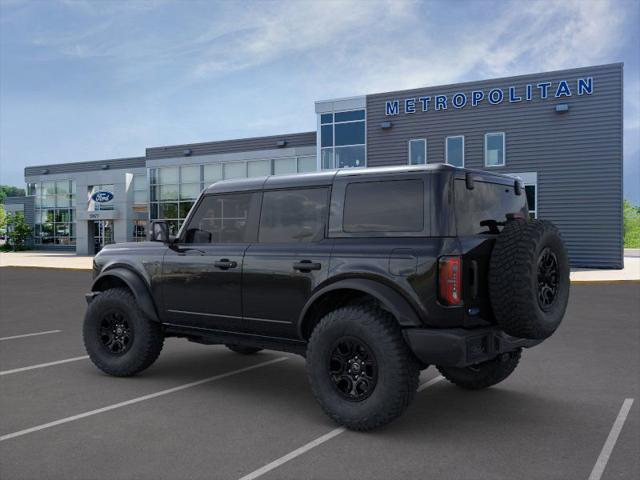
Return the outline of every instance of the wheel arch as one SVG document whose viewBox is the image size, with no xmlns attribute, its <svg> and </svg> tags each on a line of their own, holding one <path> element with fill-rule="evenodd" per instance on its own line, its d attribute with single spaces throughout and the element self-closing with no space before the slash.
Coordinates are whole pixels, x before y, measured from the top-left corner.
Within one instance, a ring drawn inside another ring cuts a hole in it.
<svg viewBox="0 0 640 480">
<path fill-rule="evenodd" d="M 100 292 L 112 288 L 127 288 L 134 296 L 143 313 L 151 320 L 158 322 L 160 321 L 152 296 L 147 285 L 141 277 L 136 273 L 124 267 L 116 267 L 104 271 L 98 275 L 93 282 L 91 289 L 92 292 Z"/>
<path fill-rule="evenodd" d="M 304 307 L 299 317 L 298 326 L 298 336 L 303 339 L 308 339 L 313 329 L 322 316 L 328 311 L 355 301 L 370 299 L 377 301 L 380 306 L 391 313 L 401 327 L 420 327 L 422 323 L 416 311 L 404 297 L 390 287 L 374 280 L 364 279 L 345 279 L 323 287 L 313 294 Z"/>
</svg>

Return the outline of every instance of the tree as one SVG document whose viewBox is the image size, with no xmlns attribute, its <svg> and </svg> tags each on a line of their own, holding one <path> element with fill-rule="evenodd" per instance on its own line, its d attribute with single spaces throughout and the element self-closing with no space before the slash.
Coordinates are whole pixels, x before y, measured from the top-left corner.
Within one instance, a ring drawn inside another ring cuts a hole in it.
<svg viewBox="0 0 640 480">
<path fill-rule="evenodd" d="M 632 205 L 630 201 L 625 199 L 623 204 L 624 222 L 624 246 L 627 248 L 640 248 L 640 208 Z"/>
<path fill-rule="evenodd" d="M 14 186 L 6 185 L 0 185 L 0 203 L 3 204 L 6 197 L 17 196 L 25 196 L 25 190 Z"/>
<path fill-rule="evenodd" d="M 27 239 L 31 234 L 31 227 L 26 223 L 23 212 L 15 212 L 17 213 L 7 215 L 7 232 L 8 242 L 13 248 L 13 250 L 22 250 L 25 248 Z"/>
<path fill-rule="evenodd" d="M 0 230 L 4 230 L 4 229 L 6 225 L 6 213 L 3 206 L 1 204 L 0 206 Z"/>
</svg>

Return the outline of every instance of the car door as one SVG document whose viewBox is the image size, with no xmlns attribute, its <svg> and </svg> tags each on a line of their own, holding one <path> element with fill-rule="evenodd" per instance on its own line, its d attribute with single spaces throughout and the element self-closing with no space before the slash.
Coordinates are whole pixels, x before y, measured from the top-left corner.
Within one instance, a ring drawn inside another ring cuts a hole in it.
<svg viewBox="0 0 640 480">
<path fill-rule="evenodd" d="M 325 238 L 330 191 L 328 187 L 301 187 L 267 191 L 263 193 L 258 242 L 250 245 L 245 254 L 243 273 L 243 313 L 246 330 L 252 333 L 270 336 L 297 337 L 297 321 L 302 309 L 314 290 L 327 276 L 333 241 Z"/>
<path fill-rule="evenodd" d="M 216 194 L 204 196 L 188 220 L 188 225 L 182 230 L 180 239 L 169 248 L 164 258 L 162 276 L 164 304 L 164 318 L 171 323 L 199 328 L 240 330 L 242 326 L 242 270 L 245 251 L 256 236 L 259 210 L 260 193 L 241 193 Z"/>
</svg>

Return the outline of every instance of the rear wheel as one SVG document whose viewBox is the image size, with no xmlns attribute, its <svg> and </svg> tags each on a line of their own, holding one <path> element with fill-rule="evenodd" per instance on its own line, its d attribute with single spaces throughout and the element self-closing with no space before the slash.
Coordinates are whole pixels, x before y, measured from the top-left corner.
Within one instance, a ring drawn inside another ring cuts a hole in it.
<svg viewBox="0 0 640 480">
<path fill-rule="evenodd" d="M 437 367 L 441 374 L 452 383 L 462 388 L 473 390 L 483 389 L 494 385 L 503 381 L 514 371 L 518 364 L 521 356 L 521 350 L 505 353 L 489 361 L 463 368 L 447 367 Z"/>
<path fill-rule="evenodd" d="M 391 315 L 373 305 L 360 304 L 341 308 L 327 314 L 314 329 L 308 344 L 307 357 L 307 371 L 314 396 L 328 416 L 338 423 L 354 430 L 369 430 L 387 423 L 398 417 L 410 403 L 416 391 L 419 377 L 419 365 L 408 348 L 395 321 Z"/>
<path fill-rule="evenodd" d="M 245 355 L 249 355 L 254 354 L 262 350 L 261 348 L 244 346 L 240 345 L 232 344 L 225 344 L 226 347 L 233 352 Z"/>
<path fill-rule="evenodd" d="M 160 325 L 148 319 L 140 309 L 130 291 L 122 288 L 113 288 L 100 293 L 89 305 L 86 312 L 83 327 L 83 338 L 85 346 L 90 358 L 95 365 L 104 372 L 114 376 L 131 376 L 147 368 L 157 359 L 163 346 L 164 338 Z"/>
</svg>

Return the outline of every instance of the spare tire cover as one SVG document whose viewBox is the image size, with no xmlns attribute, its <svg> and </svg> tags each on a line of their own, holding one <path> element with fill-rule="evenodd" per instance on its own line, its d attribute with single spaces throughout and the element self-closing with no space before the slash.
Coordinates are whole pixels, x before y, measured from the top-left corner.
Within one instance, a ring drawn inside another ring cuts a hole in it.
<svg viewBox="0 0 640 480">
<path fill-rule="evenodd" d="M 518 219 L 507 222 L 497 239 L 491 256 L 489 270 L 489 290 L 491 303 L 497 323 L 507 334 L 517 337 L 532 339 L 543 339 L 549 337 L 558 327 L 564 315 L 569 297 L 570 284 L 568 255 L 558 230 L 551 222 L 542 220 L 526 220 Z"/>
</svg>

